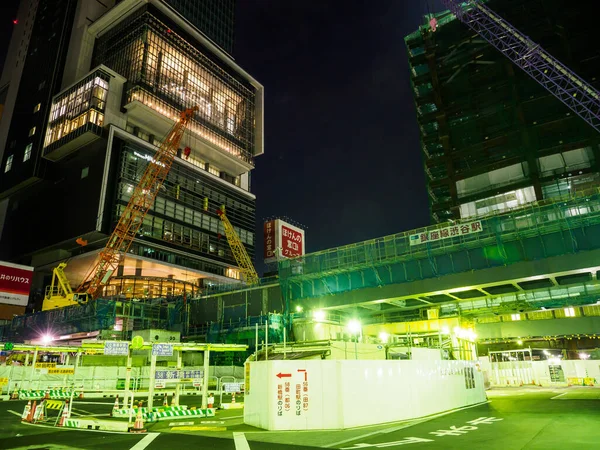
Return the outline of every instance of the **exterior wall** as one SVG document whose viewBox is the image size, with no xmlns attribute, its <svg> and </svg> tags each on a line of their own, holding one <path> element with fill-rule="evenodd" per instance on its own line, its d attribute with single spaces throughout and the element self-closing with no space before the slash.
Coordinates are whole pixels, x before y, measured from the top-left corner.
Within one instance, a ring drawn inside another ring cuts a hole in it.
<svg viewBox="0 0 600 450">
<path fill-rule="evenodd" d="M 244 420 L 246 424 L 269 430 L 309 430 L 340 429 L 413 419 L 486 401 L 482 373 L 477 370 L 474 363 L 459 361 L 297 361 L 270 361 L 248 362 L 244 402 Z M 278 378 L 277 374 L 289 374 L 290 377 Z M 286 393 L 285 383 L 289 383 L 290 393 Z M 296 403 L 296 394 L 301 396 L 301 403 Z M 397 407 L 401 400 L 403 407 Z M 286 394 L 290 402 L 285 401 Z"/>
</svg>

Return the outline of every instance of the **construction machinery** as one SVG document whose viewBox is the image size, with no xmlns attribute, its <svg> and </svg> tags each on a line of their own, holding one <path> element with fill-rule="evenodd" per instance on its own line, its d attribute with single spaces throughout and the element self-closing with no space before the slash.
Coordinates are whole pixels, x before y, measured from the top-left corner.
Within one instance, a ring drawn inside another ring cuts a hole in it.
<svg viewBox="0 0 600 450">
<path fill-rule="evenodd" d="M 90 295 L 87 293 L 82 293 L 74 292 L 64 272 L 67 264 L 63 262 L 53 269 L 53 276 L 50 286 L 46 287 L 45 295 L 42 310 L 54 309 L 73 304 L 80 304 L 85 303 L 90 300 Z"/>
<path fill-rule="evenodd" d="M 148 164 L 127 205 L 120 217 L 116 226 L 100 254 L 97 262 L 84 279 L 75 292 L 71 288 L 68 280 L 64 273 L 66 263 L 62 263 L 54 269 L 52 284 L 47 289 L 42 309 L 44 310 L 63 307 L 86 302 L 97 298 L 116 270 L 123 256 L 128 251 L 138 232 L 149 209 L 153 206 L 155 199 L 171 168 L 186 128 L 194 113 L 199 108 L 195 107 L 181 111 L 180 116 L 166 136 L 153 157 Z"/>
<path fill-rule="evenodd" d="M 217 209 L 217 213 L 223 223 L 227 240 L 241 272 L 245 278 L 246 283 L 249 285 L 253 285 L 258 284 L 259 278 L 250 257 L 247 252 L 241 240 L 226 215 L 224 207 Z"/>
<path fill-rule="evenodd" d="M 446 7 L 462 22 L 502 53 L 596 130 L 600 132 L 600 94 L 597 90 L 505 20 L 479 1 L 475 0 L 464 1 L 458 0 L 442 0 L 442 4 Z M 437 23 L 432 27 L 432 31 L 436 31 Z"/>
</svg>

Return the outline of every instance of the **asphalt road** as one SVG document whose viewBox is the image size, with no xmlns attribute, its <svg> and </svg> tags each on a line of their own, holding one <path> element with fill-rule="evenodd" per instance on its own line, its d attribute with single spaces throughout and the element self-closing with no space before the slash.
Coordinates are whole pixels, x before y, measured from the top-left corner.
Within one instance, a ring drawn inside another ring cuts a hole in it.
<svg viewBox="0 0 600 450">
<path fill-rule="evenodd" d="M 23 401 L 0 402 L 0 449 L 131 449 L 200 448 L 242 450 L 285 450 L 319 448 L 345 449 L 453 449 L 519 450 L 524 449 L 600 449 L 600 388 L 576 388 L 565 389 L 517 388 L 488 391 L 489 403 L 428 419 L 349 430 L 320 432 L 267 432 L 243 425 L 240 410 L 218 412 L 217 417 L 202 420 L 194 419 L 192 429 L 182 429 L 183 423 L 160 422 L 149 426 L 147 435 L 138 435 L 71 430 L 22 424 L 19 416 L 25 406 Z M 74 404 L 74 413 L 84 415 L 91 414 L 102 415 L 111 409 L 110 398 L 96 401 L 88 400 Z M 181 401 L 191 406 L 200 399 L 191 397 Z"/>
</svg>

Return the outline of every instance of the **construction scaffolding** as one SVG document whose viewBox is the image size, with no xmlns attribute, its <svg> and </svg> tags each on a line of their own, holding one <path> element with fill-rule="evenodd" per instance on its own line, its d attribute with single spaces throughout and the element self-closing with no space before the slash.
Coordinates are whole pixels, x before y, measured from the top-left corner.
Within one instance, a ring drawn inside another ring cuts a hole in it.
<svg viewBox="0 0 600 450">
<path fill-rule="evenodd" d="M 438 27 L 434 33 L 427 24 L 405 38 L 407 48 L 429 195 L 432 220 L 438 222 L 464 217 L 467 212 L 462 205 L 483 200 L 489 203 L 496 195 L 530 187 L 538 200 L 549 198 L 599 183 L 600 136 L 585 122 L 476 33 L 461 24 L 449 10 L 426 18 L 436 17 Z M 595 77 L 600 67 L 600 58 L 590 58 L 593 27 L 583 24 L 581 15 L 574 15 L 564 0 L 510 0 L 501 2 L 490 0 L 488 6 L 597 88 L 599 83 Z M 479 175 L 493 173 L 488 179 L 475 179 Z M 580 149 L 582 155 L 564 154 Z"/>
<path fill-rule="evenodd" d="M 600 248 L 600 189 L 592 189 L 558 200 L 537 202 L 509 213 L 481 218 L 476 222 L 479 232 L 431 240 L 432 236 L 441 234 L 441 230 L 473 225 L 466 221 L 437 225 L 305 255 L 300 258 L 281 260 L 279 270 L 282 292 L 287 305 L 296 300 L 324 297 L 348 291 L 435 278 L 446 275 L 508 265 L 524 261 L 531 261 Z"/>
</svg>

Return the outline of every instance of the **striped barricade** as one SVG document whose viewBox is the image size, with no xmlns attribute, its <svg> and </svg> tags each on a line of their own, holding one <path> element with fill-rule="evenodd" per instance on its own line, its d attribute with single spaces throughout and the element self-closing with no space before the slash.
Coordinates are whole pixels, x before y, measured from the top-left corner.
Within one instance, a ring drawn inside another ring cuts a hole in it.
<svg viewBox="0 0 600 450">
<path fill-rule="evenodd" d="M 50 391 L 43 390 L 39 390 L 31 391 L 19 390 L 19 399 L 26 400 L 38 400 L 45 397 L 47 391 L 50 399 L 66 399 L 71 397 L 72 392 L 63 390 L 48 390 Z"/>
<path fill-rule="evenodd" d="M 185 404 L 181 406 L 167 406 L 153 407 L 152 412 L 177 411 L 184 411 L 188 408 Z M 113 416 L 129 416 L 130 412 L 130 408 L 121 408 L 113 410 Z M 150 410 L 146 407 L 141 407 L 142 414 L 147 414 Z M 139 408 L 133 408 L 132 414 L 137 414 Z"/>
<path fill-rule="evenodd" d="M 206 409 L 192 409 L 182 410 L 160 411 L 148 413 L 143 414 L 144 420 L 151 421 L 159 421 L 162 419 L 170 419 L 190 417 L 192 416 L 199 417 L 215 417 L 215 408 L 208 408 Z"/>
</svg>

